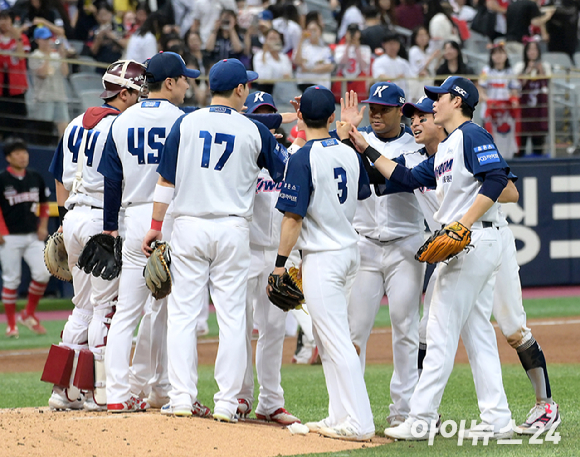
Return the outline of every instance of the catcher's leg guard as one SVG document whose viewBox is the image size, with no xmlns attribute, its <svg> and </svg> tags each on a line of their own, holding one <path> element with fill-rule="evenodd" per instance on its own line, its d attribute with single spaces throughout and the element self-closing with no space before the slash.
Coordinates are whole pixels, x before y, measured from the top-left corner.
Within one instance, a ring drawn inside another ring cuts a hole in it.
<svg viewBox="0 0 580 457">
<path fill-rule="evenodd" d="M 50 349 L 41 378 L 41 381 L 47 382 L 63 388 L 68 387 L 71 379 L 75 357 L 75 352 L 72 348 L 65 346 L 61 346 L 53 344 Z"/>
<path fill-rule="evenodd" d="M 94 389 L 94 360 L 93 353 L 88 349 L 81 349 L 79 353 L 77 367 L 73 382 L 74 386 L 81 390 L 90 391 Z"/>
<path fill-rule="evenodd" d="M 94 400 L 97 405 L 102 406 L 107 404 L 106 395 L 106 376 L 104 362 L 105 352 L 105 348 L 107 341 L 107 337 L 111 322 L 116 309 L 115 305 L 116 301 L 106 303 L 94 306 L 93 319 L 90 326 L 88 335 L 90 348 L 94 357 Z"/>
</svg>

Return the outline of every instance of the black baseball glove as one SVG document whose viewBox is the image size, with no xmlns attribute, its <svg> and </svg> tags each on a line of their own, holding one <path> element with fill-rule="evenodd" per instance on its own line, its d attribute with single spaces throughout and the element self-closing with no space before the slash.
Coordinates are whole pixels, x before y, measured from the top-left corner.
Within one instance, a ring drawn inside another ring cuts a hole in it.
<svg viewBox="0 0 580 457">
<path fill-rule="evenodd" d="M 299 280 L 295 277 L 293 278 L 286 270 L 283 275 L 276 275 L 272 273 L 269 275 L 267 293 L 270 300 L 274 305 L 286 312 L 295 309 L 301 309 L 304 299 L 304 297 Z"/>
<path fill-rule="evenodd" d="M 96 277 L 100 277 L 106 280 L 112 280 L 120 275 L 122 264 L 122 239 L 118 235 L 116 238 L 107 234 L 98 234 L 91 237 L 84 247 L 78 259 L 77 266 L 88 274 L 92 274 Z"/>
</svg>

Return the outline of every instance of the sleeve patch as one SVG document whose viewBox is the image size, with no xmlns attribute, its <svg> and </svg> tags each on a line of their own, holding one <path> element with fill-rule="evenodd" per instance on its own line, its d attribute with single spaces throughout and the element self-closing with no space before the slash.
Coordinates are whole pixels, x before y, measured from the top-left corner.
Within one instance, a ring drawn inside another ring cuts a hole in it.
<svg viewBox="0 0 580 457">
<path fill-rule="evenodd" d="M 489 150 L 491 151 L 482 152 L 477 154 L 477 158 L 478 162 L 480 165 L 484 165 L 489 163 L 500 162 L 500 158 L 498 153 L 497 150 Z"/>
<path fill-rule="evenodd" d="M 485 145 L 481 145 L 474 148 L 474 152 L 477 153 L 484 151 L 493 150 L 497 149 L 496 148 L 495 144 L 489 144 Z"/>
<path fill-rule="evenodd" d="M 284 183 L 279 195 L 279 201 L 285 202 L 286 206 L 290 206 L 295 207 L 298 202 L 298 196 L 300 188 L 300 185 L 295 185 L 288 183 Z"/>
</svg>

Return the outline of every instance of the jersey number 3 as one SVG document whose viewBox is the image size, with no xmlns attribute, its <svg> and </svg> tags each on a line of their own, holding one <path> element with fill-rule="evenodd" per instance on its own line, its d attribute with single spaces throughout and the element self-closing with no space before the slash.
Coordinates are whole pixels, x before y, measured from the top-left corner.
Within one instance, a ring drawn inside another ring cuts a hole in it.
<svg viewBox="0 0 580 457">
<path fill-rule="evenodd" d="M 217 171 L 221 171 L 232 153 L 234 148 L 235 139 L 234 135 L 220 133 L 216 133 L 214 139 L 209 131 L 199 131 L 199 137 L 204 140 L 201 164 L 201 168 L 209 168 L 209 164 L 212 145 L 212 138 L 214 144 L 223 144 L 225 141 L 225 149 L 214 168 Z"/>
<path fill-rule="evenodd" d="M 334 170 L 334 177 L 336 181 L 337 179 L 338 190 L 337 194 L 338 198 L 340 204 L 342 204 L 346 201 L 348 194 L 347 182 L 347 178 L 346 171 L 341 167 L 335 167 Z"/>
</svg>

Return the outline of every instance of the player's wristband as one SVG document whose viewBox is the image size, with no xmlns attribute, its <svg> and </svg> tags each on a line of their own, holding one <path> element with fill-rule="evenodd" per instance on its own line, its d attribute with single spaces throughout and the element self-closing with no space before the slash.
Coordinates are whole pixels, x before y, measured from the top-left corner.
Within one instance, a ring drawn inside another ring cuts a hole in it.
<svg viewBox="0 0 580 457">
<path fill-rule="evenodd" d="M 155 202 L 163 203 L 169 205 L 172 201 L 175 190 L 175 187 L 163 186 L 156 184 L 153 199 L 154 203 Z"/>
<path fill-rule="evenodd" d="M 58 206 L 58 211 L 59 215 L 60 225 L 62 225 L 65 216 L 68 211 L 64 206 Z"/>
<path fill-rule="evenodd" d="M 279 254 L 278 254 L 276 259 L 275 266 L 277 268 L 284 268 L 287 260 L 288 260 L 288 258 L 287 256 L 283 256 Z"/>
<path fill-rule="evenodd" d="M 364 153 L 369 159 L 373 163 L 381 157 L 381 154 L 375 149 L 371 146 L 370 145 L 365 149 Z"/>
<path fill-rule="evenodd" d="M 163 221 L 158 221 L 154 219 L 152 219 L 151 224 L 151 230 L 160 231 L 162 230 Z"/>
</svg>

